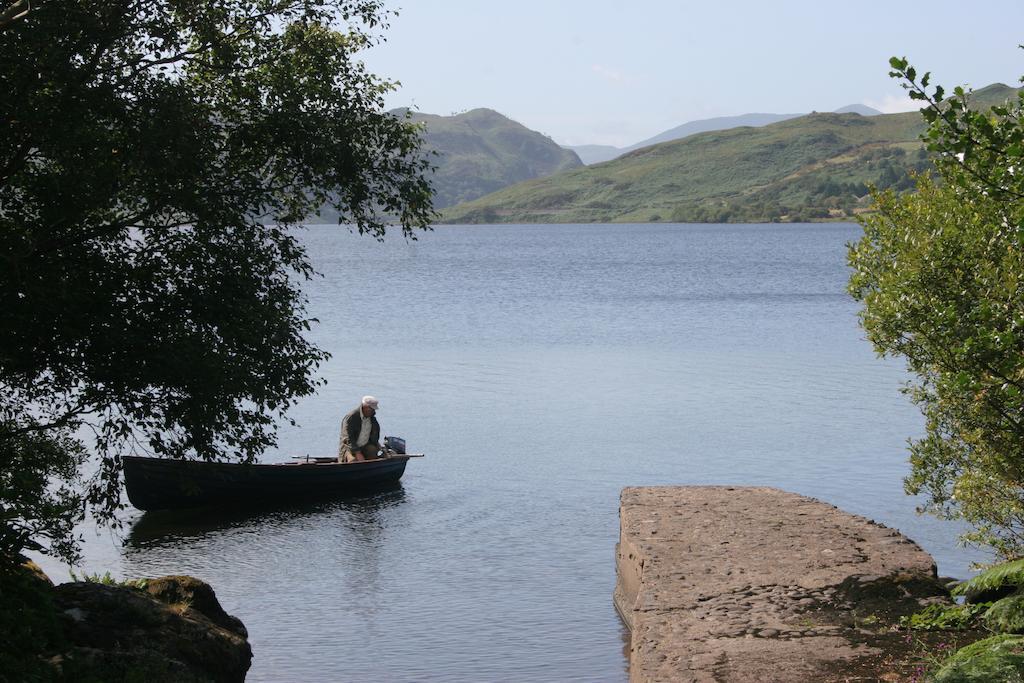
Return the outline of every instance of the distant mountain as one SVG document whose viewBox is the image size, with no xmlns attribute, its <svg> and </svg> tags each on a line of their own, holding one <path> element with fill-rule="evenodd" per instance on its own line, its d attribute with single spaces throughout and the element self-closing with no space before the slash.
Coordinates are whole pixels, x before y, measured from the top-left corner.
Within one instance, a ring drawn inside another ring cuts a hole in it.
<svg viewBox="0 0 1024 683">
<path fill-rule="evenodd" d="M 744 126 L 758 127 L 801 116 L 803 114 L 786 114 L 752 113 L 735 116 L 728 116 L 694 121 L 683 124 L 625 148 L 623 152 L 627 152 L 660 143 L 684 138 L 695 134 L 712 131 L 729 129 Z"/>
<path fill-rule="evenodd" d="M 569 150 L 574 151 L 579 157 L 583 163 L 587 165 L 604 162 L 615 158 L 619 156 L 624 152 L 623 148 L 605 145 L 586 145 L 572 146 L 566 145 L 562 148 Z"/>
<path fill-rule="evenodd" d="M 711 118 L 689 122 L 665 131 L 645 140 L 623 148 L 601 145 L 564 146 L 565 148 L 576 152 L 584 164 L 590 165 L 614 159 L 628 152 L 658 143 L 679 139 L 698 133 L 732 128 L 740 126 L 761 126 L 799 116 L 801 114 L 769 114 L 753 113 L 741 115 Z"/>
<path fill-rule="evenodd" d="M 751 113 L 742 115 L 719 117 L 688 122 L 647 139 L 624 148 L 602 145 L 563 146 L 565 148 L 576 152 L 584 164 L 588 165 L 611 160 L 631 151 L 659 143 L 683 138 L 694 134 L 718 130 L 724 130 L 742 126 L 758 127 L 801 116 L 802 114 Z M 863 104 L 852 104 L 837 110 L 836 113 L 857 113 L 863 116 L 873 116 L 883 113 Z"/>
<path fill-rule="evenodd" d="M 530 222 L 535 223 L 610 222 L 755 222 L 845 219 L 869 208 L 868 186 L 905 191 L 913 186 L 910 172 L 929 169 L 932 162 L 919 137 L 925 127 L 919 112 L 864 116 L 857 113 L 814 113 L 759 127 L 740 127 L 700 133 L 628 152 L 615 160 L 521 183 L 443 212 L 446 223 Z M 982 109 L 1007 102 L 1018 90 L 999 83 L 973 92 L 972 105 Z"/>
<path fill-rule="evenodd" d="M 874 116 L 882 114 L 882 112 L 869 106 L 863 104 L 855 103 L 835 110 L 835 113 L 856 113 L 865 116 Z"/>
<path fill-rule="evenodd" d="M 562 148 L 549 138 L 489 109 L 482 108 L 451 116 L 443 116 L 412 112 L 411 120 L 425 124 L 424 148 L 438 153 L 434 160 L 437 168 L 433 176 L 436 208 L 443 208 L 474 199 L 521 181 L 548 176 L 554 173 L 580 167 L 582 163 L 574 152 Z M 403 116 L 405 109 L 392 112 Z"/>
</svg>

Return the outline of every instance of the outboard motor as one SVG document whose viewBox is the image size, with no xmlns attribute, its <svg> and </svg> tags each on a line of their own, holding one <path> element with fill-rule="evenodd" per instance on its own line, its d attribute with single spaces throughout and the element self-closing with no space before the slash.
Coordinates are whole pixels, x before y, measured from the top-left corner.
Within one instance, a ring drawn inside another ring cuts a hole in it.
<svg viewBox="0 0 1024 683">
<path fill-rule="evenodd" d="M 384 439 L 384 445 L 385 451 L 391 454 L 402 455 L 406 454 L 406 444 L 405 440 L 399 437 L 391 436 L 386 436 Z"/>
</svg>

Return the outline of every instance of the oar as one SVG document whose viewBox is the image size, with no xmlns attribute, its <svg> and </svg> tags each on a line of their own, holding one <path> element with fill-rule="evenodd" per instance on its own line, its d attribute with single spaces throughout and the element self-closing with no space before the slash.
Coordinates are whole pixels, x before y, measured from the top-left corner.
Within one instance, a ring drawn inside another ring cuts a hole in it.
<svg viewBox="0 0 1024 683">
<path fill-rule="evenodd" d="M 328 463 L 333 460 L 337 460 L 335 456 L 290 456 L 290 459 L 308 462 L 317 462 Z M 384 458 L 371 458 L 371 460 L 376 459 L 387 459 L 387 457 L 407 457 L 411 458 L 416 457 L 425 457 L 425 453 L 418 453 L 402 454 L 394 453 L 389 456 L 385 456 Z"/>
</svg>

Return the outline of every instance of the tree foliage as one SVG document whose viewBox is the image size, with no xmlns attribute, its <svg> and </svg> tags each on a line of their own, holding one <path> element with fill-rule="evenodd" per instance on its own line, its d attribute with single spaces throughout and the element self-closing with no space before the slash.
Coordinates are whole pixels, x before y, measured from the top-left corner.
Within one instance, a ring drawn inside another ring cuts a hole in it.
<svg viewBox="0 0 1024 683">
<path fill-rule="evenodd" d="M 964 539 L 993 548 L 1003 558 L 1024 556 L 1024 202 L 1024 178 L 1021 174 L 1024 98 L 984 111 L 971 109 L 970 92 L 958 87 L 948 100 L 942 87 L 931 87 L 929 73 L 920 77 L 905 59 L 892 59 L 893 76 L 902 79 L 912 97 L 923 102 L 922 113 L 929 125 L 923 139 L 936 155 L 937 178 L 918 176 L 916 194 L 899 196 L 887 191 L 875 195 L 878 213 L 862 220 L 865 236 L 849 250 L 852 274 L 849 291 L 864 304 L 860 321 L 879 353 L 903 357 L 916 378 L 907 389 L 926 417 L 926 434 L 910 443 L 911 472 L 905 482 L 908 493 L 925 495 L 925 508 L 943 517 L 966 519 L 974 528 Z"/>
<path fill-rule="evenodd" d="M 317 387 L 314 371 L 326 355 L 302 336 L 310 324 L 299 285 L 314 274 L 293 228 L 321 206 L 328 205 L 353 229 L 382 239 L 390 215 L 407 237 L 433 220 L 428 157 L 419 151 L 420 129 L 383 111 L 383 95 L 395 86 L 366 72 L 356 55 L 377 40 L 389 17 L 379 0 L 217 0 L 188 4 L 172 0 L 44 0 L 0 23 L 0 240 L 0 465 L 15 472 L 49 473 L 70 483 L 85 446 L 99 458 L 85 495 L 100 518 L 110 520 L 120 504 L 120 456 L 134 452 L 176 457 L 253 459 L 275 441 L 275 426 L 296 399 Z M 20 479 L 5 472 L 0 491 L 0 518 L 10 539 L 20 529 L 49 529 L 52 551 L 68 559 L 74 553 L 66 520 L 79 501 L 69 486 L 58 490 L 35 475 Z M 18 504 L 32 496 L 57 496 L 45 509 Z"/>
</svg>

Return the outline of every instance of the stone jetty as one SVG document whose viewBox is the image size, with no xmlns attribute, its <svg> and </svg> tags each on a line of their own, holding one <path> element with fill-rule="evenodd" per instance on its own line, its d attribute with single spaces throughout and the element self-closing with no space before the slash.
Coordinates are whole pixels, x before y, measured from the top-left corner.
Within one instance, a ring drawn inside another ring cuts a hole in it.
<svg viewBox="0 0 1024 683">
<path fill-rule="evenodd" d="M 936 602 L 949 602 L 948 591 L 936 575 L 934 560 L 913 542 L 892 529 L 810 498 L 767 487 L 627 487 L 621 497 L 615 604 L 631 632 L 630 681 L 804 682 L 808 681 L 905 680 L 906 637 L 896 626 L 900 617 Z"/>
</svg>

